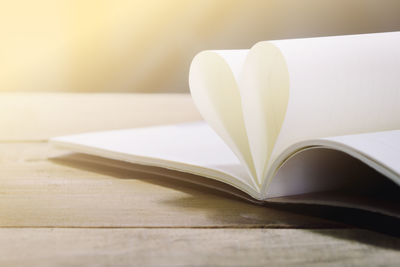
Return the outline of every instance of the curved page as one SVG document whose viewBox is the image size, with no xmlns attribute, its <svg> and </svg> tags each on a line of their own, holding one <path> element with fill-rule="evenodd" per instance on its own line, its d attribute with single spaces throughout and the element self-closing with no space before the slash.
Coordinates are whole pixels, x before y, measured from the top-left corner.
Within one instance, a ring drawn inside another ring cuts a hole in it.
<svg viewBox="0 0 400 267">
<path fill-rule="evenodd" d="M 298 202 L 320 204 L 329 204 L 333 205 L 359 208 L 381 212 L 392 215 L 400 216 L 398 204 L 400 200 L 400 130 L 341 136 L 310 140 L 298 143 L 285 150 L 273 164 L 272 168 L 278 171 L 271 173 L 274 177 L 268 187 L 264 187 L 264 197 L 274 199 L 273 201 L 288 202 Z M 364 192 L 360 196 L 359 192 Z"/>
<path fill-rule="evenodd" d="M 287 147 L 299 141 L 324 137 L 400 129 L 400 78 L 399 74 L 400 64 L 400 32 L 386 33 L 315 38 L 275 41 L 271 42 L 279 48 L 285 59 L 289 74 L 290 83 L 289 102 L 284 121 L 271 158 L 272 162 Z"/>
<path fill-rule="evenodd" d="M 226 143 L 236 155 L 246 169 L 251 177 L 256 177 L 256 174 L 251 154 L 243 115 L 242 100 L 242 96 L 239 90 L 238 81 L 248 50 L 222 50 L 220 51 L 204 51 L 198 54 L 193 60 L 190 67 L 189 80 L 191 95 L 198 109 L 202 116 L 215 131 Z M 255 184 L 257 182 L 253 179 Z"/>
<path fill-rule="evenodd" d="M 220 51 L 207 51 L 199 53 L 192 62 L 189 77 L 190 87 L 194 100 L 202 115 L 209 124 L 226 142 L 247 168 L 258 185 L 268 183 L 272 177 L 266 175 L 271 164 L 285 148 L 300 141 L 331 136 L 400 129 L 400 83 L 398 72 L 400 68 L 400 32 L 326 37 L 260 42 L 248 51 L 244 50 Z"/>
<path fill-rule="evenodd" d="M 252 181 L 243 167 L 237 158 L 229 148 L 213 130 L 204 122 L 192 123 L 134 129 L 121 130 L 81 134 L 54 138 L 50 140 L 55 145 L 70 149 L 74 151 L 117 160 L 145 165 L 161 167 L 190 173 L 214 179 L 231 185 L 247 193 L 253 197 L 259 199 L 260 195 L 257 189 L 252 185 Z"/>
</svg>

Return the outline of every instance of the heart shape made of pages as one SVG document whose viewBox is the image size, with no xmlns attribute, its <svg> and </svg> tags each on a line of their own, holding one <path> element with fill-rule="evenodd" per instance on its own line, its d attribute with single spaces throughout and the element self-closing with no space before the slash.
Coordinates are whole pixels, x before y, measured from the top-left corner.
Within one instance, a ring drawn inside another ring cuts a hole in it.
<svg viewBox="0 0 400 267">
<path fill-rule="evenodd" d="M 248 50 L 206 51 L 199 53 L 193 60 L 190 68 L 189 83 L 192 96 L 197 107 L 205 120 L 228 145 L 247 169 L 258 185 L 262 184 L 267 166 L 284 120 L 289 100 L 289 73 L 283 54 L 272 42 L 260 42 Z"/>
</svg>

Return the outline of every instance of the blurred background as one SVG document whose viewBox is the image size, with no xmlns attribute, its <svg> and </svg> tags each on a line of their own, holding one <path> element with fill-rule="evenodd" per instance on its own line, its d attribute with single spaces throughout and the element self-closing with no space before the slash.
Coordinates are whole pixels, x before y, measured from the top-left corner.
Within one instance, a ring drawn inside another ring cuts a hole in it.
<svg viewBox="0 0 400 267">
<path fill-rule="evenodd" d="M 188 92 L 188 69 L 193 56 L 201 50 L 247 48 L 262 40 L 393 31 L 400 30 L 400 0 L 241 0 L 35 0 L 0 0 L 0 91 L 7 92 L 57 91 L 70 92 Z"/>
</svg>

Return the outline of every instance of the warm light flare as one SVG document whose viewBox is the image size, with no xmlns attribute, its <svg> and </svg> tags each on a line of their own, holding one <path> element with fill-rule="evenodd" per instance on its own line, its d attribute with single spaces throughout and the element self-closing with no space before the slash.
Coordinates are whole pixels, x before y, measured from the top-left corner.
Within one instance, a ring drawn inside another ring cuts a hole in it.
<svg viewBox="0 0 400 267">
<path fill-rule="evenodd" d="M 188 0 L 152 0 L 148 1 L 104 0 L 36 0 L 0 1 L 0 91 L 140 91 L 145 92 L 168 91 L 188 91 L 187 82 L 187 74 L 190 61 L 197 52 L 206 49 L 246 48 L 260 40 L 310 36 L 331 35 L 370 32 L 399 30 L 400 20 L 398 13 L 400 6 L 400 1 L 294 1 L 286 0 L 282 1 Z"/>
</svg>

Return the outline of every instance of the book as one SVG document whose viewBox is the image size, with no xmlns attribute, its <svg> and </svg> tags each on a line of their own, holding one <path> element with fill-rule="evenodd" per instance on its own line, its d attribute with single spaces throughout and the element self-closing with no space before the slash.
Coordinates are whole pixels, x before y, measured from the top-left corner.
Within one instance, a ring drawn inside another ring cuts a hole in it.
<svg viewBox="0 0 400 267">
<path fill-rule="evenodd" d="M 259 42 L 250 49 L 203 51 L 195 56 L 190 66 L 189 85 L 194 102 L 205 121 L 182 124 L 89 133 L 52 138 L 51 142 L 55 145 L 79 152 L 112 160 L 127 162 L 146 171 L 157 171 L 228 192 L 256 202 L 272 202 L 322 204 L 364 209 L 400 218 L 400 32 L 280 40 Z"/>
</svg>

